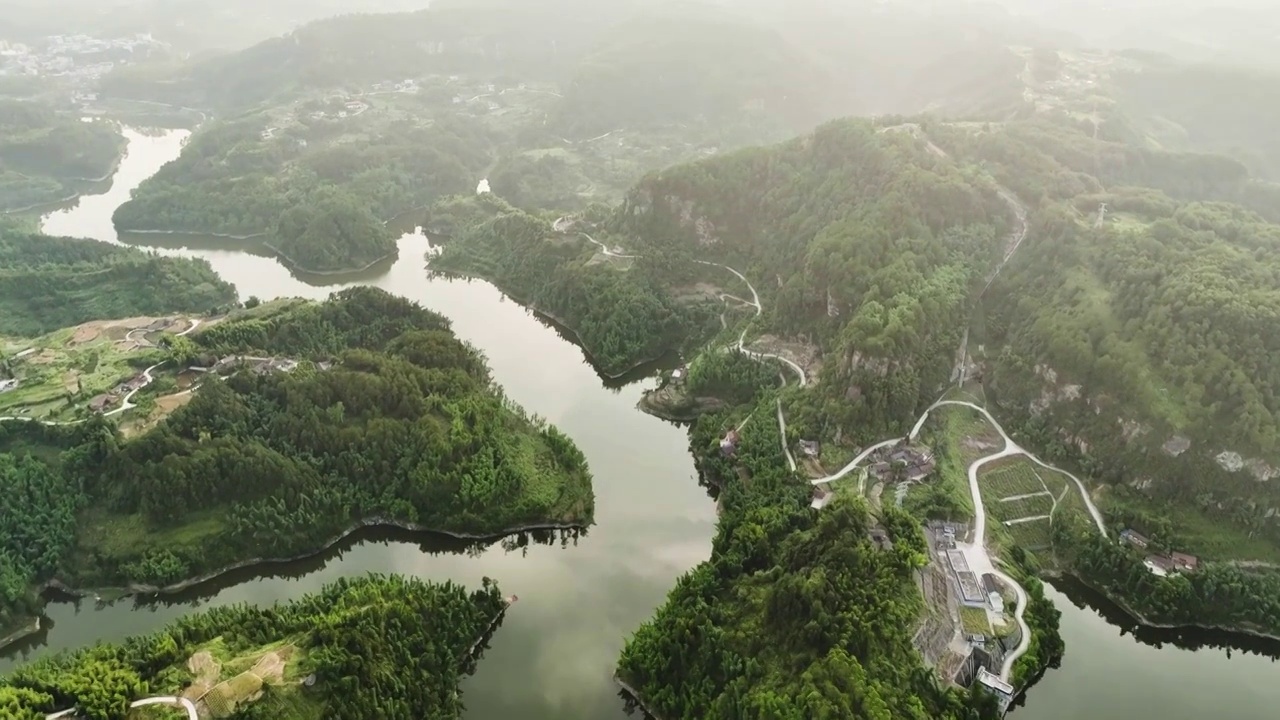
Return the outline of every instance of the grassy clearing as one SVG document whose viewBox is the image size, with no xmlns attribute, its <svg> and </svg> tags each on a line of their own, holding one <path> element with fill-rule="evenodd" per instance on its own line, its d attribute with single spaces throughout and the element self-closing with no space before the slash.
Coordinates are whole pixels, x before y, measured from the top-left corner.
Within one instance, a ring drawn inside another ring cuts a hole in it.
<svg viewBox="0 0 1280 720">
<path fill-rule="evenodd" d="M 1176 530 L 1176 540 L 1179 550 L 1199 556 L 1202 560 L 1219 561 L 1233 561 L 1254 560 L 1280 563 L 1280 548 L 1263 538 L 1250 536 L 1247 530 L 1206 516 L 1190 507 L 1174 505 L 1151 500 L 1132 491 L 1121 496 L 1116 493 L 1108 493 L 1101 500 L 1103 514 L 1119 506 L 1125 506 L 1154 515 L 1158 514 L 1168 519 Z M 1083 501 L 1076 497 L 1075 504 L 1084 512 Z"/>
<path fill-rule="evenodd" d="M 69 563 L 70 568 L 91 571 L 102 564 L 103 559 L 133 559 L 153 548 L 168 548 L 176 552 L 183 548 L 203 546 L 225 530 L 225 509 L 215 508 L 191 515 L 188 523 L 170 528 L 156 529 L 150 526 L 141 515 L 122 515 L 112 514 L 100 509 L 93 509 L 83 514 L 80 519 L 81 531 Z"/>
<path fill-rule="evenodd" d="M 959 606 L 959 612 L 963 631 L 967 634 L 978 634 L 986 636 L 992 635 L 992 628 L 987 611 L 983 609 L 964 606 Z"/>
</svg>

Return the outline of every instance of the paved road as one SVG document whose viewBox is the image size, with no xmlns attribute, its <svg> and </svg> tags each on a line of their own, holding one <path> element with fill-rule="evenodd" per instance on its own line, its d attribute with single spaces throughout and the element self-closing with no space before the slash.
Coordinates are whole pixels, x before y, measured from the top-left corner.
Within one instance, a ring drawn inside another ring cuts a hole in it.
<svg viewBox="0 0 1280 720">
<path fill-rule="evenodd" d="M 1105 523 L 1082 482 L 1071 473 L 1046 463 L 1017 445 L 986 408 L 969 402 L 941 400 L 928 408 L 918 419 L 908 436 L 908 441 L 917 437 L 932 410 L 947 405 L 963 406 L 980 412 L 1000 434 L 1004 442 L 1004 449 L 977 460 L 968 467 L 967 473 L 975 514 L 973 542 L 956 544 L 964 554 L 971 570 L 979 576 L 990 574 L 1014 590 L 1017 599 L 1014 616 L 1021 632 L 1021 642 L 1004 659 L 1000 677 L 1008 682 L 1014 665 L 1030 648 L 1031 631 L 1024 617 L 1029 600 L 1026 591 L 1009 575 L 996 567 L 986 545 L 986 512 L 978 479 L 979 470 L 987 464 L 1009 457 L 1024 456 L 1037 465 L 1066 475 L 1075 483 L 1099 531 L 1106 536 Z M 1010 239 L 1004 257 L 987 282 L 987 288 L 1020 247 L 1027 235 L 1028 227 L 1026 211 L 1014 193 L 999 185 L 997 191 L 1014 212 L 1018 224 Z M 840 479 L 852 471 L 876 451 L 898 444 L 902 438 L 893 438 L 868 447 L 836 473 L 814 480 L 813 484 L 825 483 Z M 780 356 L 750 351 L 745 348 L 747 326 L 741 333 L 736 344 L 738 350 L 758 359 L 774 359 L 785 363 L 797 373 L 802 386 L 807 384 L 807 377 L 803 369 L 793 362 Z M 701 264 L 724 268 L 742 280 L 751 291 L 752 300 L 743 302 L 755 308 L 756 318 L 763 314 L 758 292 L 747 278 L 734 268 L 706 261 L 695 261 Z M 777 416 L 784 452 L 791 470 L 795 471 L 796 463 L 786 443 L 786 424 L 780 401 L 777 401 Z M 610 249 L 586 233 L 581 234 L 609 257 L 636 258 Z M 960 350 L 961 380 L 967 355 L 967 332 L 966 341 Z M 945 157 L 946 153 L 924 137 L 932 153 Z M 563 225 L 559 219 L 555 224 L 557 228 Z"/>
<path fill-rule="evenodd" d="M 152 372 L 168 362 L 167 360 L 156 364 L 143 371 L 144 384 L 136 389 L 129 392 L 125 397 L 120 407 L 103 415 L 108 417 L 120 414 L 137 406 L 132 403 L 133 398 L 139 392 L 149 386 L 154 380 Z"/>
<path fill-rule="evenodd" d="M 757 352 L 746 348 L 746 335 L 751 326 L 744 327 L 734 347 L 749 357 L 759 360 L 776 360 L 788 366 L 797 374 L 801 386 L 806 386 L 808 382 L 807 374 L 801 366 L 787 358 L 774 354 Z M 754 308 L 756 318 L 762 315 L 762 305 L 756 288 L 740 271 L 723 264 L 700 260 L 694 260 L 699 264 L 721 268 L 733 274 L 746 285 L 753 297 L 750 301 L 725 294 L 722 299 L 729 298 Z M 643 256 L 622 253 L 605 245 L 586 232 L 580 232 L 581 236 L 599 248 L 601 253 L 607 257 L 623 259 L 636 259 Z M 553 223 L 553 230 L 562 231 L 566 226 L 566 218 L 561 217 Z"/>
<path fill-rule="evenodd" d="M 163 696 L 139 700 L 130 704 L 130 709 L 156 705 L 165 705 L 180 707 L 186 711 L 188 720 L 200 720 L 194 704 L 189 699 L 173 696 Z M 46 720 L 72 719 L 77 717 L 76 707 L 56 713 L 46 716 Z"/>
<path fill-rule="evenodd" d="M 132 403 L 132 399 L 138 392 L 151 384 L 155 380 L 151 373 L 168 362 L 164 361 L 146 369 L 143 374 L 146 381 L 144 385 L 129 393 L 125 398 L 121 407 L 103 414 L 106 416 L 113 416 L 124 412 L 137 406 Z M 23 421 L 30 422 L 34 421 L 47 426 L 62 426 L 79 424 L 84 420 L 64 421 L 36 421 L 31 417 L 7 416 L 0 417 L 0 421 Z M 199 327 L 203 321 L 193 318 L 191 326 L 186 330 L 176 336 L 187 336 Z"/>
<path fill-rule="evenodd" d="M 981 413 L 1000 435 L 1006 444 L 1003 457 L 1021 455 L 1041 467 L 1063 474 L 1074 482 L 1092 518 L 1100 533 L 1106 536 L 1107 531 L 1102 515 L 1090 497 L 1082 481 L 1070 472 L 1044 462 L 1033 454 L 1017 445 L 986 408 L 967 401 L 942 400 L 927 409 L 912 429 L 909 437 L 913 439 L 917 437 L 924 423 L 932 410 L 947 405 L 967 407 Z M 977 461 L 985 462 L 987 458 Z"/>
<path fill-rule="evenodd" d="M 155 697 L 137 701 L 131 704 L 129 708 L 136 708 L 154 705 L 169 705 L 183 708 L 186 712 L 189 720 L 199 720 L 195 705 L 189 700 L 185 698 L 169 696 L 163 697 Z"/>
<path fill-rule="evenodd" d="M 776 400 L 777 410 L 777 419 L 780 431 L 782 448 L 788 463 L 789 469 L 794 473 L 797 469 L 797 465 L 793 455 L 788 447 L 787 438 L 787 432 L 785 418 L 781 404 L 780 399 Z"/>
</svg>

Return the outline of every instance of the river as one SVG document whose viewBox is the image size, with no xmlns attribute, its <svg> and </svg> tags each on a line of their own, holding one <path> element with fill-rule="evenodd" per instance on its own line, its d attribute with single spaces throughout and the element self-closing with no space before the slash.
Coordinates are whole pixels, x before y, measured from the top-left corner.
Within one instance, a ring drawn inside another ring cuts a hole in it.
<svg viewBox="0 0 1280 720">
<path fill-rule="evenodd" d="M 299 596 L 341 576 L 391 571 L 475 585 L 488 575 L 519 597 L 474 675 L 463 682 L 468 720 L 622 719 L 624 704 L 610 678 L 624 639 L 652 614 L 680 574 L 708 556 L 716 519 L 712 502 L 697 482 L 683 429 L 638 412 L 634 406 L 651 378 L 620 386 L 602 381 L 579 350 L 558 331 L 483 282 L 428 278 L 423 266 L 428 239 L 413 231 L 400 238 L 398 258 L 352 276 L 306 276 L 292 273 L 256 244 L 178 236 L 130 236 L 122 240 L 164 252 L 204 258 L 245 297 L 323 296 L 356 283 L 377 285 L 449 316 L 458 335 L 486 353 L 494 375 L 514 400 L 563 429 L 585 453 L 595 478 L 597 524 L 583 537 L 563 543 L 494 544 L 477 548 L 401 533 L 371 532 L 319 558 L 257 572 L 245 572 L 164 603 L 122 602 L 100 608 L 91 601 L 51 604 L 47 609 L 48 631 L 0 657 L 0 673 L 21 660 L 57 650 L 149 631 L 194 608 L 240 602 L 267 603 Z M 1020 720 L 1131 720 L 1153 716 L 1165 720 L 1199 720 L 1214 713 L 1237 720 L 1270 720 L 1280 702 L 1280 685 L 1270 681 L 1280 644 L 1240 642 L 1235 652 L 1217 646 L 1233 642 L 1217 635 L 1143 631 L 1135 635 L 1109 605 L 1082 589 L 1066 584 L 1049 594 L 1061 611 L 1068 656 L 1027 693 L 1026 705 L 1013 711 Z M 129 148 L 109 190 L 44 217 L 45 232 L 119 242 L 110 217 L 135 186 L 179 153 L 186 131 L 144 134 L 128 130 Z M 1175 648 L 1175 642 L 1205 647 L 1195 650 Z"/>
</svg>

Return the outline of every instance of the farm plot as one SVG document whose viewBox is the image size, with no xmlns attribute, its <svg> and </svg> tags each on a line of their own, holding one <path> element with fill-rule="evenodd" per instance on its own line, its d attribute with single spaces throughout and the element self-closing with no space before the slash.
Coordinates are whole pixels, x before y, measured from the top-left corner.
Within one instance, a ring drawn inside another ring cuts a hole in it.
<svg viewBox="0 0 1280 720">
<path fill-rule="evenodd" d="M 1052 546 L 1051 523 L 1047 518 L 1033 521 L 1004 526 L 1003 531 L 1007 533 L 1013 542 L 1027 550 L 1038 550 Z"/>
<path fill-rule="evenodd" d="M 992 500 L 985 503 L 989 512 L 999 521 L 1004 522 L 1021 518 L 1048 516 L 1053 510 L 1053 499 L 1042 490 L 1040 494 L 1021 497 L 1010 500 Z"/>
<path fill-rule="evenodd" d="M 1032 465 L 1024 460 L 1016 460 L 996 467 L 980 475 L 984 498 L 994 500 L 1043 492 L 1047 489 Z"/>
</svg>

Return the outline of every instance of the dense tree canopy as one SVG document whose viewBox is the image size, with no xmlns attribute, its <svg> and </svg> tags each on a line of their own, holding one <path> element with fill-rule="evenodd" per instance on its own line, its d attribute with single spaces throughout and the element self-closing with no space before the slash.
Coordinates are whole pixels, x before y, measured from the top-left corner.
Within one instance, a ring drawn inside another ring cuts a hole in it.
<svg viewBox="0 0 1280 720">
<path fill-rule="evenodd" d="M 922 404 L 934 399 L 950 368 L 949 359 L 959 344 L 971 298 L 987 274 L 1012 215 L 990 181 L 974 170 L 932 155 L 906 132 L 881 132 L 865 122 L 841 121 L 820 127 L 813 135 L 772 147 L 740 151 L 656 173 L 637 185 L 613 222 L 638 253 L 678 258 L 689 256 L 721 261 L 746 273 L 766 299 L 766 327 L 783 335 L 808 337 L 824 355 L 822 386 L 815 398 L 840 399 L 826 406 L 832 422 L 868 441 L 914 416 Z"/>
<path fill-rule="evenodd" d="M 391 720 L 446 720 L 457 717 L 463 707 L 457 681 L 473 670 L 489 630 L 499 621 L 506 604 L 496 587 L 486 579 L 483 588 L 470 593 L 451 583 L 437 584 L 395 577 L 372 576 L 364 579 L 342 580 L 291 603 L 260 608 L 244 605 L 225 607 L 186 617 L 155 633 L 47 658 L 11 673 L 0 685 L 0 711 L 6 719 L 42 718 L 53 711 L 77 707 L 77 715 L 92 720 L 124 720 L 131 702 L 153 695 L 177 695 L 197 679 L 186 660 L 197 651 L 253 658 L 283 646 L 295 649 L 288 662 L 289 681 L 269 684 L 263 697 L 242 705 L 232 717 L 242 720 L 300 720 L 314 716 L 318 704 L 326 718 L 358 720 L 375 717 Z M 294 662 L 316 677 L 313 686 L 303 687 Z"/>
<path fill-rule="evenodd" d="M 483 130 L 454 117 L 442 116 L 429 125 L 372 117 L 374 113 L 342 122 L 312 119 L 301 110 L 302 121 L 279 136 L 264 140 L 261 134 L 270 118 L 261 114 L 213 124 L 196 133 L 178 158 L 142 183 L 131 199 L 117 209 L 112 220 L 123 230 L 167 231 L 260 237 L 304 270 L 327 271 L 359 269 L 394 251 L 393 234 L 383 224 L 400 213 L 425 204 L 442 195 L 472 190 L 490 155 L 490 140 Z"/>
<path fill-rule="evenodd" d="M 722 457 L 717 440 L 734 415 L 703 415 L 692 429 L 691 444 L 703 479 L 719 492 L 721 514 L 711 558 L 681 578 L 654 619 L 642 626 L 624 648 L 617 672 L 640 693 L 646 707 L 660 717 L 791 719 L 856 717 L 976 720 L 996 717 L 990 698 L 941 687 L 924 666 L 911 641 L 922 610 L 914 572 L 924 561 L 924 539 L 916 521 L 890 508 L 882 519 L 873 518 L 864 502 L 843 494 L 817 514 L 808 507 L 810 486 L 787 472 L 769 407 L 773 398 L 765 396 L 744 429 L 734 458 Z M 881 522 L 893 534 L 893 549 L 877 550 L 867 531 Z"/>
<path fill-rule="evenodd" d="M 667 350 L 694 344 L 715 326 L 718 305 L 702 301 L 681 301 L 661 285 L 669 279 L 662 266 L 643 259 L 612 264 L 592 261 L 596 247 L 579 236 L 555 234 L 548 222 L 513 208 L 498 198 L 483 197 L 464 201 L 450 200 L 438 206 L 457 230 L 441 256 L 432 262 L 433 269 L 483 276 L 517 298 L 563 322 L 575 332 L 599 368 L 608 375 L 619 375 L 639 364 L 654 359 Z M 462 212 L 468 202 L 476 211 Z"/>
<path fill-rule="evenodd" d="M 4 428 L 21 445 L 49 448 L 36 459 L 0 457 L 0 504 L 9 503 L 0 524 L 0 586 L 8 612 L 30 609 L 23 587 L 56 576 L 74 586 L 167 585 L 253 558 L 276 558 L 313 553 L 356 524 L 377 521 L 483 536 L 527 526 L 583 526 L 591 521 L 593 501 L 585 459 L 569 439 L 540 420 L 530 419 L 493 384 L 481 355 L 453 336 L 445 318 L 379 290 L 360 288 L 345 291 L 324 304 L 304 303 L 254 309 L 173 343 L 172 352 L 186 362 L 209 362 L 232 355 L 291 358 L 302 362 L 296 369 L 255 370 L 250 360 L 226 380 L 206 379 L 191 402 L 148 431 L 125 442 L 100 418 L 65 428 L 13 422 Z"/>
<path fill-rule="evenodd" d="M 36 101 L 23 101 L 0 98 L 0 211 L 65 200 L 87 182 L 104 179 L 111 171 L 124 149 L 124 139 L 114 124 L 102 121 L 85 123 L 74 113 L 56 111 L 52 106 Z"/>
<path fill-rule="evenodd" d="M 0 220 L 0 333 L 31 337 L 90 320 L 178 312 L 207 313 L 235 302 L 235 288 L 220 279 L 204 260 L 162 257 L 148 252 L 89 240 L 46 236 L 20 230 Z"/>
</svg>

